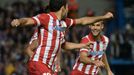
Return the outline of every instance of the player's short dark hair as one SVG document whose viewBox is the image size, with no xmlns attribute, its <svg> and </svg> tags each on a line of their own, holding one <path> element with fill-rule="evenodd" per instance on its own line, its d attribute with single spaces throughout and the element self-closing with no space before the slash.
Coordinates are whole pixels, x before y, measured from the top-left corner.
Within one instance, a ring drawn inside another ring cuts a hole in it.
<svg viewBox="0 0 134 75">
<path fill-rule="evenodd" d="M 54 12 L 59 11 L 62 6 L 66 6 L 67 2 L 67 0 L 50 0 L 49 3 L 49 8 L 51 12 Z"/>
</svg>

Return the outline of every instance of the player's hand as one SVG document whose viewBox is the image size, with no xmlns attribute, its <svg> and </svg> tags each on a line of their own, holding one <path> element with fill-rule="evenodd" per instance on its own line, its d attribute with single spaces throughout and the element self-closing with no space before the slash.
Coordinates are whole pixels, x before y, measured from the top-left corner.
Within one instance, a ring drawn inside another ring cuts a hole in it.
<svg viewBox="0 0 134 75">
<path fill-rule="evenodd" d="M 103 62 L 99 60 L 95 60 L 91 62 L 98 67 L 104 67 L 105 66 Z"/>
<path fill-rule="evenodd" d="M 11 22 L 11 26 L 16 27 L 20 25 L 20 23 L 19 19 L 15 19 Z"/>
<path fill-rule="evenodd" d="M 113 18 L 114 17 L 112 13 L 110 12 L 107 13 L 103 16 L 106 18 Z"/>
</svg>

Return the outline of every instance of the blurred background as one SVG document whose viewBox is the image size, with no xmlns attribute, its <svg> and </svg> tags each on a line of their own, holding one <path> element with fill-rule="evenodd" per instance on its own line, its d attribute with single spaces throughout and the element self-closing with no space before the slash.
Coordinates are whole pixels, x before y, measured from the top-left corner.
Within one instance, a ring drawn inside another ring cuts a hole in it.
<svg viewBox="0 0 134 75">
<path fill-rule="evenodd" d="M 68 17 L 73 18 L 77 18 L 85 16 L 95 16 L 102 15 L 108 11 L 110 11 L 114 13 L 114 19 L 106 21 L 105 25 L 104 34 L 108 36 L 110 39 L 110 43 L 108 48 L 106 52 L 112 71 L 117 75 L 134 75 L 134 13 L 134 0 L 69 0 L 69 10 Z M 34 29 L 35 28 L 30 26 L 28 27 L 20 27 L 14 28 L 10 26 L 10 24 L 11 20 L 15 18 L 30 17 L 37 15 L 38 13 L 42 13 L 47 5 L 49 0 L 1 0 L 0 3 L 0 75 L 29 75 L 27 74 L 26 63 L 27 59 L 25 53 L 24 54 L 25 47 L 28 43 L 33 33 Z M 61 75 L 68 75 L 72 69 L 73 64 L 74 65 L 76 57 L 78 56 L 78 51 L 62 51 L 61 65 L 62 71 L 58 74 Z M 90 31 L 87 26 L 83 27 L 79 26 L 75 27 L 71 27 L 67 32 L 66 39 L 69 41 L 79 43 L 81 38 L 89 33 Z M 106 74 L 105 70 L 102 70 L 103 74 L 101 75 L 106 75 Z"/>
</svg>

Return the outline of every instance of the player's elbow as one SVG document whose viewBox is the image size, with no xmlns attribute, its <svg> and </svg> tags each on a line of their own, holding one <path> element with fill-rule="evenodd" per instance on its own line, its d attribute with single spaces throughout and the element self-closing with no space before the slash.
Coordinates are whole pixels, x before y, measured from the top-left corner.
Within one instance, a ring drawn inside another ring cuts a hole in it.
<svg viewBox="0 0 134 75">
<path fill-rule="evenodd" d="M 27 54 L 30 58 L 33 54 L 33 52 L 30 46 L 27 46 L 25 50 L 26 56 Z"/>
</svg>

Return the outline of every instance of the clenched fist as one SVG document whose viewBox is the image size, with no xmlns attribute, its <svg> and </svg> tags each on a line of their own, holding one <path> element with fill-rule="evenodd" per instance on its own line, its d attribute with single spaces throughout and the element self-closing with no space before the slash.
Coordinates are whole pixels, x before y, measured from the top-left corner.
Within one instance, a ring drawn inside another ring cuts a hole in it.
<svg viewBox="0 0 134 75">
<path fill-rule="evenodd" d="M 112 13 L 110 12 L 107 13 L 103 16 L 106 18 L 113 18 L 114 17 Z"/>
<path fill-rule="evenodd" d="M 20 25 L 20 23 L 19 19 L 15 19 L 11 22 L 11 26 L 16 27 Z"/>
</svg>

